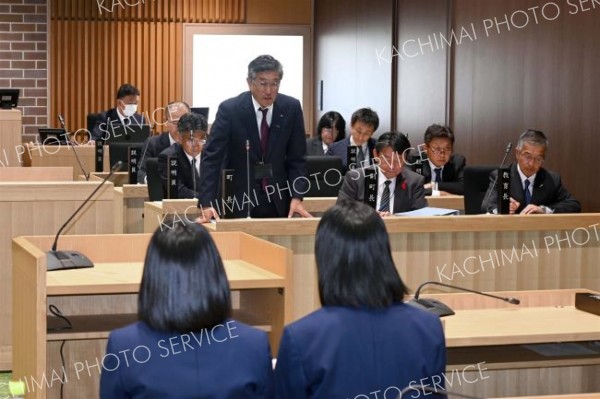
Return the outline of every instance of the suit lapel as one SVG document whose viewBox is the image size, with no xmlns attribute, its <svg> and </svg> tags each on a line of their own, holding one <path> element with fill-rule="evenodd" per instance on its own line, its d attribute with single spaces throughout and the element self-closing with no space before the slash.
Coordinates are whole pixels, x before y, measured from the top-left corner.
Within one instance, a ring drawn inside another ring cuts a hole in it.
<svg viewBox="0 0 600 399">
<path fill-rule="evenodd" d="M 405 204 L 407 203 L 408 199 L 408 190 L 403 188 L 403 184 L 405 183 L 405 178 L 404 180 L 403 172 L 396 177 L 394 193 L 394 213 L 402 212 L 402 210 L 406 208 Z"/>
<path fill-rule="evenodd" d="M 511 187 L 510 191 L 511 197 L 515 199 L 518 203 L 524 204 L 524 194 L 520 176 L 517 169 L 517 165 L 513 164 L 511 167 Z"/>
<path fill-rule="evenodd" d="M 282 133 L 281 129 L 285 116 L 285 110 L 283 106 L 282 108 L 276 100 L 273 106 L 273 111 L 271 122 L 269 129 L 269 133 L 267 145 L 267 151 L 265 159 L 270 159 L 272 153 L 274 149 L 277 145 L 279 140 L 281 140 Z"/>
<path fill-rule="evenodd" d="M 542 199 L 544 196 L 545 187 L 544 189 L 544 181 L 546 180 L 545 175 L 546 173 L 544 169 L 540 169 L 536 175 L 536 176 L 532 193 L 532 204 L 539 204 L 543 203 Z"/>
</svg>

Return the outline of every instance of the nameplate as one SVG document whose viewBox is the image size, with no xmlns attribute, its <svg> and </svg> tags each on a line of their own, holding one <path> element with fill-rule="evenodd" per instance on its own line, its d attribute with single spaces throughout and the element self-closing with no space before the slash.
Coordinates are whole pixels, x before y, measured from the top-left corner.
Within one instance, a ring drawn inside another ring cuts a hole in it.
<svg viewBox="0 0 600 399">
<path fill-rule="evenodd" d="M 138 175 L 140 163 L 141 153 L 141 146 L 128 146 L 128 170 L 129 184 L 137 184 L 138 179 Z"/>
<path fill-rule="evenodd" d="M 364 199 L 364 203 L 372 207 L 372 208 L 376 208 L 377 200 L 377 177 L 378 175 L 377 170 L 372 170 L 362 169 L 361 173 L 365 173 Z"/>
<path fill-rule="evenodd" d="M 361 165 L 357 165 L 358 147 L 356 146 L 348 146 L 347 149 L 347 153 L 348 167 L 349 169 L 353 169 Z"/>
<path fill-rule="evenodd" d="M 178 192 L 178 161 L 177 157 L 168 157 L 168 173 L 167 177 L 168 181 L 167 190 L 167 198 L 172 199 L 179 199 Z"/>
<path fill-rule="evenodd" d="M 498 206 L 498 214 L 509 214 L 510 208 L 510 168 L 499 168 L 497 172 L 498 172 L 498 198 L 497 202 Z"/>
<path fill-rule="evenodd" d="M 99 139 L 95 141 L 95 171 L 98 172 L 103 172 L 104 149 L 104 145 L 103 140 Z"/>
<path fill-rule="evenodd" d="M 221 203 L 216 206 L 221 209 L 217 211 L 219 211 L 221 218 L 232 218 L 235 211 L 239 211 L 242 209 L 235 209 L 240 207 L 241 204 L 239 204 L 235 197 L 234 176 L 234 169 L 222 169 L 221 179 L 222 195 Z"/>
</svg>

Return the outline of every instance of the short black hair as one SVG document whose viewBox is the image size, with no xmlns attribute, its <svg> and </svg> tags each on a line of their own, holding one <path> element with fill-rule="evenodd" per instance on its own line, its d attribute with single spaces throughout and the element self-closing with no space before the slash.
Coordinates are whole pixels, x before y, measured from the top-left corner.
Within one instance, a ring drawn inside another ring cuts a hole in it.
<svg viewBox="0 0 600 399">
<path fill-rule="evenodd" d="M 531 145 L 548 147 L 549 142 L 545 134 L 541 131 L 533 129 L 528 129 L 523 132 L 520 136 L 518 140 L 517 147 L 515 147 L 519 150 L 523 148 L 523 144 L 527 143 Z"/>
<path fill-rule="evenodd" d="M 178 131 L 182 134 L 187 132 L 200 130 L 199 131 L 207 132 L 208 127 L 207 120 L 203 115 L 189 112 L 180 117 L 177 126 Z"/>
<path fill-rule="evenodd" d="M 210 328 L 224 321 L 231 316 L 231 301 L 229 284 L 221 258 L 214 242 L 207 230 L 199 224 L 191 223 L 187 224 L 170 217 L 154 233 L 147 248 L 138 301 L 138 311 L 139 319 L 155 330 L 182 333 Z"/>
<path fill-rule="evenodd" d="M 454 144 L 455 138 L 454 134 L 452 130 L 449 126 L 444 126 L 437 124 L 431 124 L 426 130 L 424 137 L 424 141 L 426 144 L 430 143 L 433 139 L 438 138 L 444 138 L 449 139 L 452 145 Z"/>
<path fill-rule="evenodd" d="M 411 147 L 410 142 L 405 134 L 399 132 L 389 131 L 391 132 L 386 132 L 379 136 L 374 147 L 379 154 L 385 147 L 392 147 L 396 153 L 402 154 Z"/>
<path fill-rule="evenodd" d="M 256 78 L 256 74 L 263 72 L 272 71 L 279 73 L 279 79 L 283 79 L 283 68 L 281 63 L 276 59 L 270 55 L 260 55 L 250 62 L 248 66 L 248 79 L 253 80 Z"/>
<path fill-rule="evenodd" d="M 117 92 L 117 99 L 122 99 L 127 96 L 134 95 L 138 96 L 140 95 L 140 91 L 134 86 L 130 84 L 126 83 L 127 84 L 122 84 L 119 88 Z"/>
<path fill-rule="evenodd" d="M 361 202 L 348 200 L 342 201 L 325 212 L 318 225 L 315 241 L 315 251 L 318 274 L 318 282 L 320 299 L 323 306 L 345 306 L 357 308 L 382 309 L 403 301 L 407 289 L 399 275 L 392 258 L 389 238 L 383 220 L 373 208 Z"/>
<path fill-rule="evenodd" d="M 352 126 L 359 121 L 374 128 L 375 132 L 379 126 L 379 118 L 377 113 L 370 108 L 361 108 L 354 112 L 351 117 L 351 126 Z"/>
<path fill-rule="evenodd" d="M 319 139 L 322 133 L 322 129 L 327 128 L 331 129 L 336 128 L 338 131 L 338 137 L 336 137 L 336 141 L 339 141 L 345 137 L 345 132 L 346 122 L 342 115 L 338 112 L 334 111 L 329 111 L 322 116 L 319 120 L 317 127 L 317 132 Z"/>
</svg>

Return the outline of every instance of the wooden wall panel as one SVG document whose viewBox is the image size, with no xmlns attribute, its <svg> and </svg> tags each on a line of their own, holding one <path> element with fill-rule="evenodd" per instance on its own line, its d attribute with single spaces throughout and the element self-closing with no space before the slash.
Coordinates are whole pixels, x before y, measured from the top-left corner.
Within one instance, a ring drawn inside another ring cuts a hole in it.
<svg viewBox="0 0 600 399">
<path fill-rule="evenodd" d="M 475 23 L 479 38 L 472 42 L 468 40 L 453 48 L 451 119 L 457 138 L 457 148 L 466 155 L 469 164 L 492 164 L 500 161 L 506 142 L 511 141 L 515 144 L 520 133 L 527 128 L 536 128 L 546 132 L 550 140 L 546 168 L 560 172 L 568 190 L 581 201 L 585 212 L 600 212 L 600 187 L 594 167 L 600 142 L 597 130 L 600 125 L 600 79 L 597 72 L 600 61 L 600 48 L 597 43 L 600 32 L 600 8 L 597 3 L 576 1 L 554 2 L 560 9 L 558 17 L 555 6 L 550 5 L 545 9 L 547 19 L 541 13 L 541 7 L 550 2 L 529 0 L 486 1 L 472 0 L 453 0 L 453 25 L 455 29 Z M 496 18 L 502 23 L 506 14 L 509 19 L 514 12 L 516 25 L 526 25 L 519 29 L 512 25 L 509 32 L 506 25 L 500 25 L 500 33 L 493 27 L 486 36 L 484 21 Z M 538 24 L 534 19 L 531 7 L 537 7 Z M 529 13 L 529 20 L 527 24 L 522 11 Z M 508 161 L 515 160 L 512 153 Z"/>
<path fill-rule="evenodd" d="M 165 0 L 139 1 L 137 5 L 127 6 L 126 2 L 107 1 L 101 2 L 73 0 L 51 0 L 50 81 L 50 125 L 58 126 L 57 113 L 63 113 L 70 130 L 86 128 L 86 117 L 89 112 L 99 112 L 115 106 L 117 89 L 123 83 L 131 83 L 140 89 L 141 94 L 139 110 L 149 115 L 151 122 L 163 123 L 164 113 L 158 109 L 169 102 L 182 98 L 182 29 L 184 23 L 244 23 L 246 10 L 245 0 Z"/>
</svg>

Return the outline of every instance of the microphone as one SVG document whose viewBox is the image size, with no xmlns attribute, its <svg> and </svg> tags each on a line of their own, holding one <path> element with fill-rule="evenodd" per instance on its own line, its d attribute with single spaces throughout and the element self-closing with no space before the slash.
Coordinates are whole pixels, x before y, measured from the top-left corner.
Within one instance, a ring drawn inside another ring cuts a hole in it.
<svg viewBox="0 0 600 399">
<path fill-rule="evenodd" d="M 493 179 L 492 189 L 488 191 L 486 195 L 482 204 L 486 206 L 487 209 L 487 204 L 491 196 L 491 194 L 495 187 L 499 176 L 497 174 L 494 180 Z M 504 167 L 504 164 L 509 153 L 512 148 L 512 142 L 509 142 L 506 147 L 505 151 L 504 156 L 500 165 L 500 169 Z"/>
<path fill-rule="evenodd" d="M 250 144 L 248 139 L 247 139 L 245 144 L 246 152 L 246 160 L 247 166 L 246 164 L 247 170 L 247 192 L 248 198 L 252 198 L 250 196 L 250 159 L 249 161 L 250 153 Z M 247 218 L 247 219 L 251 219 L 251 214 L 250 206 L 248 203 Z"/>
<path fill-rule="evenodd" d="M 146 155 L 149 144 L 149 142 L 150 138 L 154 135 L 152 133 L 155 127 L 156 123 L 155 123 L 151 125 L 150 124 L 150 128 L 148 136 L 141 159 L 140 160 L 140 167 L 144 165 L 144 159 Z M 171 134 L 167 132 L 162 134 Z M 147 179 L 147 174 L 145 177 L 146 181 Z M 144 169 L 145 171 L 145 166 Z"/>
<path fill-rule="evenodd" d="M 51 250 L 47 252 L 47 271 L 94 267 L 93 263 L 84 255 L 76 251 L 57 251 L 57 244 L 59 236 L 64 229 L 71 221 L 90 200 L 94 195 L 114 173 L 120 170 L 123 165 L 123 161 L 118 161 L 111 169 L 110 173 L 103 180 L 92 192 L 88 197 L 61 227 L 55 237 Z"/>
<path fill-rule="evenodd" d="M 434 299 L 420 299 L 419 296 L 421 289 L 426 285 L 430 284 L 437 285 L 477 294 L 501 300 L 511 304 L 518 305 L 520 304 L 520 300 L 516 298 L 512 298 L 502 297 L 474 290 L 433 281 L 428 281 L 421 284 L 417 289 L 414 296 L 410 301 L 406 302 L 408 304 L 431 312 L 441 317 L 447 316 L 456 314 L 453 310 L 446 305 L 439 301 Z"/>
<path fill-rule="evenodd" d="M 412 384 L 401 390 L 398 399 L 402 399 L 405 394 L 412 390 L 418 391 L 423 391 L 423 396 L 427 395 L 425 392 L 436 394 L 447 397 L 450 396 L 454 396 L 467 399 L 483 399 L 476 396 L 472 396 L 457 392 L 444 389 L 437 389 L 437 387 L 432 387 L 428 385 L 412 385 Z M 420 395 L 415 398 L 417 398 L 421 395 Z"/>
<path fill-rule="evenodd" d="M 80 168 L 87 182 L 88 181 L 89 181 L 90 174 L 86 171 L 79 157 L 74 145 L 72 144 L 70 140 L 67 140 L 68 145 L 70 144 L 71 148 L 72 148 Z M 59 113 L 58 116 L 59 121 L 66 134 L 67 130 L 63 116 Z"/>
</svg>

